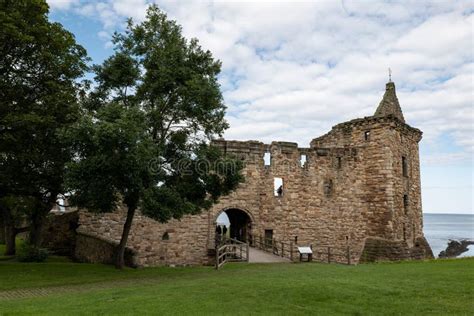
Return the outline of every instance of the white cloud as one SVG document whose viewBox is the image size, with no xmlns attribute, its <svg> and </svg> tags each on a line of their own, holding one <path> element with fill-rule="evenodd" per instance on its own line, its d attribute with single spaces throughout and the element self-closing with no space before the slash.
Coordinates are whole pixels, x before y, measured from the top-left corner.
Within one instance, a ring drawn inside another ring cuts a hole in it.
<svg viewBox="0 0 474 316">
<path fill-rule="evenodd" d="M 48 0 L 47 3 L 49 4 L 50 8 L 54 10 L 56 9 L 61 10 L 68 9 L 73 5 L 79 2 L 79 0 Z"/>
<path fill-rule="evenodd" d="M 459 152 L 457 153 L 445 153 L 429 154 L 422 157 L 421 162 L 424 165 L 429 166 L 436 165 L 434 166 L 441 165 L 455 165 L 459 163 L 473 158 L 471 154 L 464 152 Z"/>
<path fill-rule="evenodd" d="M 146 0 L 114 0 L 111 4 L 114 11 L 118 16 L 129 17 L 133 18 L 135 20 L 140 21 L 144 19 L 146 14 L 147 4 Z"/>
<path fill-rule="evenodd" d="M 197 37 L 203 47 L 212 51 L 224 64 L 220 79 L 228 109 L 228 117 L 231 127 L 226 134 L 226 138 L 297 141 L 302 146 L 308 146 L 310 140 L 328 131 L 332 125 L 352 118 L 372 115 L 384 91 L 388 67 L 392 68 L 399 99 L 408 123 L 423 130 L 425 146 L 434 146 L 442 135 L 448 134 L 461 149 L 458 153 L 440 154 L 439 158 L 427 158 L 432 163 L 448 159 L 469 160 L 474 149 L 473 132 L 474 119 L 473 112 L 473 10 L 471 1 L 442 2 L 401 1 L 397 2 L 350 1 L 286 2 L 243 2 L 157 1 L 159 6 L 182 25 L 185 37 Z M 145 17 L 146 0 L 108 0 L 64 6 L 101 21 L 105 30 L 98 35 L 106 41 L 113 30 L 123 28 L 127 16 L 139 21 Z"/>
</svg>

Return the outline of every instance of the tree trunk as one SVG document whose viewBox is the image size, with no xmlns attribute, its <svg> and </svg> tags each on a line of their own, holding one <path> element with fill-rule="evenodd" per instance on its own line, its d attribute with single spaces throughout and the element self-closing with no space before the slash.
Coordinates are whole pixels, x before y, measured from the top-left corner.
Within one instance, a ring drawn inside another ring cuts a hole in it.
<svg viewBox="0 0 474 316">
<path fill-rule="evenodd" d="M 120 242 L 116 249 L 116 259 L 115 266 L 117 269 L 121 269 L 125 266 L 124 257 L 125 249 L 127 242 L 132 223 L 136 208 L 136 206 L 128 206 L 127 215 L 122 234 Z"/>
<path fill-rule="evenodd" d="M 29 243 L 36 248 L 42 247 L 44 226 L 47 217 L 50 212 L 56 203 L 59 192 L 52 189 L 50 196 L 46 201 L 41 198 L 37 197 L 36 204 L 36 209 L 34 209 L 30 219 L 31 219 L 31 223 L 29 237 Z"/>
<path fill-rule="evenodd" d="M 31 223 L 29 235 L 29 243 L 36 248 L 37 248 L 41 247 L 42 243 L 43 232 L 43 228 L 46 216 L 49 211 L 49 210 L 43 209 L 39 209 L 34 212 L 31 218 Z"/>
<path fill-rule="evenodd" d="M 4 224 L 5 244 L 6 246 L 4 255 L 10 256 L 16 254 L 16 246 L 15 242 L 16 234 L 15 224 L 9 209 L 8 208 L 4 208 L 2 209 Z"/>
<path fill-rule="evenodd" d="M 3 216 L 3 212 L 0 212 L 0 244 L 5 244 L 5 226 Z"/>
<path fill-rule="evenodd" d="M 16 245 L 15 241 L 17 233 L 15 227 L 11 225 L 6 225 L 5 228 L 5 244 L 6 246 L 4 255 L 8 256 L 12 256 L 16 254 Z"/>
</svg>

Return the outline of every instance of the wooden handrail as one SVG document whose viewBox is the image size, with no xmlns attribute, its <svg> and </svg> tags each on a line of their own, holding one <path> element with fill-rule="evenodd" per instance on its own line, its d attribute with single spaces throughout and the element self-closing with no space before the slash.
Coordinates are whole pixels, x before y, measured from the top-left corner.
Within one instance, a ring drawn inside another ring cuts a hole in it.
<svg viewBox="0 0 474 316">
<path fill-rule="evenodd" d="M 249 262 L 249 244 L 242 242 L 238 240 L 229 238 L 226 238 L 221 241 L 224 243 L 219 246 L 216 243 L 216 269 L 218 269 L 227 262 L 235 261 L 242 262 L 242 261 Z"/>
<path fill-rule="evenodd" d="M 314 254 L 313 259 L 329 263 L 334 262 L 352 264 L 351 251 L 350 245 L 334 247 L 336 246 L 318 244 L 314 246 L 310 245 Z M 283 257 L 288 257 L 292 262 L 294 258 L 298 258 L 300 256 L 293 256 L 298 253 L 296 245 L 292 241 L 288 242 L 280 241 L 276 239 L 265 238 L 258 234 L 256 238 L 252 238 L 254 244 L 257 248 L 274 254 Z"/>
</svg>

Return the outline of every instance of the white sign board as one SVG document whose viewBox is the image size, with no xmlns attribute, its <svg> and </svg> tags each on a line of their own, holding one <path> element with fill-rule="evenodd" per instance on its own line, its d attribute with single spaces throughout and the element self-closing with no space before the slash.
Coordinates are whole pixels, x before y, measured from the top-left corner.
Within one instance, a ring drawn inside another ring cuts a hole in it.
<svg viewBox="0 0 474 316">
<path fill-rule="evenodd" d="M 309 247 L 297 247 L 300 254 L 311 254 L 313 253 L 311 248 Z"/>
</svg>

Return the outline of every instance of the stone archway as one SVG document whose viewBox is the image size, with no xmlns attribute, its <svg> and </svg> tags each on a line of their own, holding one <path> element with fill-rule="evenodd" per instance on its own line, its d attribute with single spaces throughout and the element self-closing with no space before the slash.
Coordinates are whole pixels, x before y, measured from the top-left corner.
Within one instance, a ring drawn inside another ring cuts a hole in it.
<svg viewBox="0 0 474 316">
<path fill-rule="evenodd" d="M 252 244 L 252 225 L 253 221 L 251 215 L 246 211 L 240 208 L 231 207 L 222 210 L 216 218 L 216 225 L 217 223 L 217 219 L 221 214 L 225 213 L 227 216 L 230 225 L 229 230 L 229 237 L 243 242 L 247 242 Z"/>
</svg>

